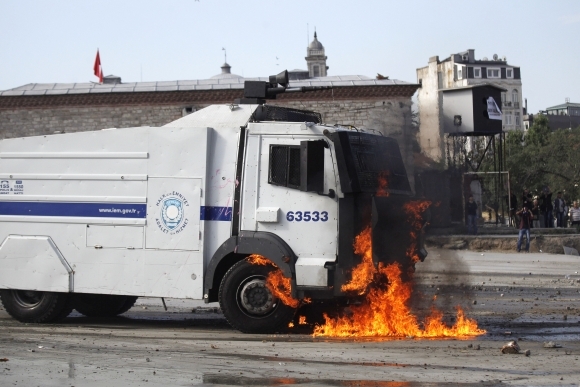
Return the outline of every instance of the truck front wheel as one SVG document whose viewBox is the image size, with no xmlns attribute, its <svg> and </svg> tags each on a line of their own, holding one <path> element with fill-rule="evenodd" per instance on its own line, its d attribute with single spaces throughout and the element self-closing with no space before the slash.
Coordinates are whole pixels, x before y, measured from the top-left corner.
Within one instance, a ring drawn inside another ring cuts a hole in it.
<svg viewBox="0 0 580 387">
<path fill-rule="evenodd" d="M 21 322 L 30 323 L 44 323 L 53 322 L 64 318 L 69 315 L 72 310 L 68 293 L 61 293 L 21 290 L 6 290 L 0 290 L 0 298 L 5 309 L 12 317 Z"/>
<path fill-rule="evenodd" d="M 224 315 L 231 326 L 245 333 L 269 333 L 277 331 L 291 321 L 295 312 L 295 309 L 285 305 L 276 298 L 266 286 L 266 279 L 269 273 L 276 268 L 269 265 L 254 265 L 242 260 L 231 267 L 222 279 L 219 291 L 219 303 Z"/>
</svg>

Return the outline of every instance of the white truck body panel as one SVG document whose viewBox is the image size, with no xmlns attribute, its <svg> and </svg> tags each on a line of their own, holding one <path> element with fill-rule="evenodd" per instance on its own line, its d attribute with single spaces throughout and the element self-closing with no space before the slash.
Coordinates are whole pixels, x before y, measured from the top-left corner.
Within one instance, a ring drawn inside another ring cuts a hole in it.
<svg viewBox="0 0 580 387">
<path fill-rule="evenodd" d="M 197 298 L 202 298 L 203 260 L 203 241 L 199 238 L 203 230 L 200 213 L 205 206 L 202 195 L 205 190 L 207 144 L 212 135 L 212 128 L 155 128 L 141 127 L 15 139 L 0 141 L 1 167 L 0 199 L 2 210 L 0 217 L 0 256 L 1 273 L 0 287 L 39 290 Z M 162 216 L 164 198 L 178 196 L 178 207 L 165 204 L 165 210 L 174 211 L 174 222 Z M 69 288 L 69 275 L 57 256 L 57 250 L 72 269 L 75 277 Z M 47 241 L 53 241 L 55 248 L 51 250 Z M 11 267 L 8 262 L 21 262 Z M 14 279 L 8 282 L 6 275 Z"/>
<path fill-rule="evenodd" d="M 204 271 L 216 250 L 231 236 L 235 189 L 241 183 L 235 179 L 241 128 L 246 126 L 257 105 L 223 106 L 208 107 L 160 128 L 140 127 L 0 140 L 0 288 L 202 299 Z M 285 241 L 297 255 L 296 272 L 299 286 L 327 287 L 328 275 L 324 263 L 336 261 L 338 228 L 337 201 L 321 195 L 268 184 L 269 148 L 272 144 L 299 145 L 302 140 L 323 139 L 322 128 L 302 123 L 262 123 L 247 125 L 240 205 L 240 230 L 272 232 Z M 323 185 L 341 195 L 331 144 L 325 155 L 326 180 Z M 289 222 L 288 211 L 300 211 L 305 217 Z"/>
</svg>

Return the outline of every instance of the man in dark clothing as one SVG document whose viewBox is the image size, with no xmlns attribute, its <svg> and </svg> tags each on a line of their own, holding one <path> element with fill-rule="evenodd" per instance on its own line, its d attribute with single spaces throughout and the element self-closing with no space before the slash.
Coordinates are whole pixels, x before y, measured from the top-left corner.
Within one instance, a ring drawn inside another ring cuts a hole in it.
<svg viewBox="0 0 580 387">
<path fill-rule="evenodd" d="M 478 205 L 473 201 L 473 196 L 469 196 L 468 203 L 467 201 L 466 207 L 468 234 L 477 235 L 477 213 Z"/>
<path fill-rule="evenodd" d="M 558 192 L 557 197 L 554 202 L 554 209 L 556 212 L 557 223 L 557 227 L 564 227 L 564 218 L 565 208 L 566 204 L 564 199 L 562 197 L 562 192 Z"/>
<path fill-rule="evenodd" d="M 545 187 L 541 196 L 541 207 L 543 211 L 544 223 L 544 227 L 548 228 L 553 227 L 553 212 L 552 197 L 552 193 L 549 187 Z"/>
<path fill-rule="evenodd" d="M 524 234 L 526 235 L 526 244 L 525 251 L 529 253 L 530 237 L 530 228 L 532 221 L 532 212 L 526 207 L 524 207 L 516 214 L 520 216 L 520 228 L 517 243 L 517 252 L 521 252 L 521 245 Z"/>
<path fill-rule="evenodd" d="M 522 206 L 527 207 L 525 208 L 531 209 L 533 206 L 533 199 L 531 194 L 528 189 L 524 189 L 522 196 Z"/>
</svg>

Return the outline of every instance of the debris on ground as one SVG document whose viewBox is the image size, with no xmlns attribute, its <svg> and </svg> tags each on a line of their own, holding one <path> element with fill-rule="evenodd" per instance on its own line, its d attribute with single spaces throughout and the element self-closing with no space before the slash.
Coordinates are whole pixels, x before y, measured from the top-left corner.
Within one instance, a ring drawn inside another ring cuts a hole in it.
<svg viewBox="0 0 580 387">
<path fill-rule="evenodd" d="M 0 358 L 0 362 L 6 362 L 10 360 L 7 358 Z"/>
<path fill-rule="evenodd" d="M 504 354 L 525 354 L 525 356 L 530 356 L 531 352 L 532 351 L 528 350 L 522 351 L 520 347 L 517 342 L 517 341 L 514 340 L 509 342 L 501 348 L 501 353 Z"/>
<path fill-rule="evenodd" d="M 562 348 L 562 345 L 556 343 L 552 341 L 548 341 L 550 342 L 544 342 L 543 347 L 546 348 Z"/>
<path fill-rule="evenodd" d="M 504 354 L 519 354 L 521 350 L 517 342 L 514 340 L 515 341 L 511 341 L 505 345 L 501 348 L 501 352 Z"/>
</svg>

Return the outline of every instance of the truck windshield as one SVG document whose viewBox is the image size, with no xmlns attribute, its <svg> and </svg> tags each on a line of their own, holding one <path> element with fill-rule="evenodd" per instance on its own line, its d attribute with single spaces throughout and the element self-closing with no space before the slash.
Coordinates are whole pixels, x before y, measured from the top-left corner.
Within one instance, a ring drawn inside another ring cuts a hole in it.
<svg viewBox="0 0 580 387">
<path fill-rule="evenodd" d="M 344 193 L 352 193 L 359 192 L 376 193 L 379 186 L 379 178 L 387 178 L 387 190 L 391 193 L 405 194 L 410 195 L 411 191 L 406 171 L 397 141 L 392 138 L 368 133 L 345 131 L 332 132 L 327 135 L 335 143 L 341 186 Z"/>
</svg>

